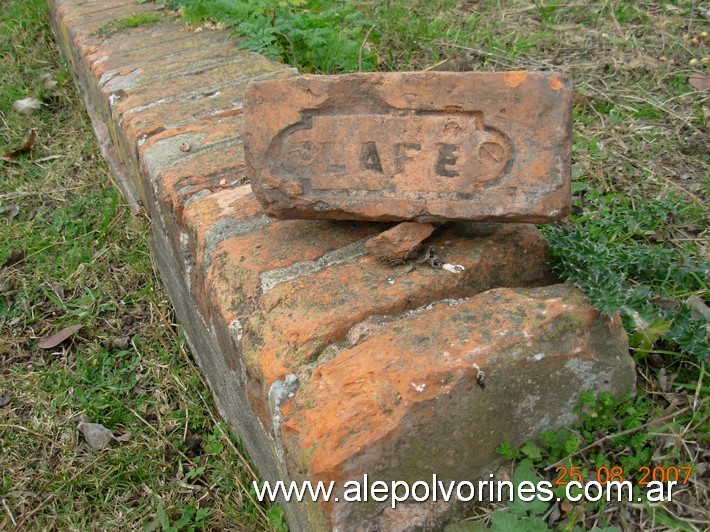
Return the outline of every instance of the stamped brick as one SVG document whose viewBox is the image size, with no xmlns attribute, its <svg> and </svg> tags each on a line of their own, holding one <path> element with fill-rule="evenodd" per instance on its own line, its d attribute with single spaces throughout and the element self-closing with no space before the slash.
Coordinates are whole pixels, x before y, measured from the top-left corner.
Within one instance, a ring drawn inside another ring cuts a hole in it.
<svg viewBox="0 0 710 532">
<path fill-rule="evenodd" d="M 333 219 L 443 221 L 456 220 L 546 222 L 564 217 L 570 208 L 571 111 L 572 85 L 555 73 L 535 72 L 477 73 L 420 72 L 360 74 L 340 76 L 311 76 L 252 83 L 246 94 L 244 138 L 248 172 L 256 195 L 269 215 L 281 218 L 328 218 Z"/>
</svg>

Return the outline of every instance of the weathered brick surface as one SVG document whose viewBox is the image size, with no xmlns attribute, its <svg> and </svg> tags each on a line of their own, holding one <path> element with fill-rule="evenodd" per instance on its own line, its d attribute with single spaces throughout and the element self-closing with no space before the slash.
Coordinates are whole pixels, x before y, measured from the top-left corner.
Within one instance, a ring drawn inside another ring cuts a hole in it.
<svg viewBox="0 0 710 532">
<path fill-rule="evenodd" d="M 496 437 L 473 430 L 496 419 L 496 430 L 505 435 L 517 425 L 496 402 L 506 386 L 517 385 L 516 392 L 533 394 L 541 411 L 551 414 L 522 426 L 530 435 L 568 413 L 576 393 L 589 386 L 605 389 L 607 375 L 622 393 L 632 381 L 619 326 L 602 320 L 569 288 L 559 287 L 540 292 L 483 292 L 493 287 L 541 285 L 552 283 L 546 244 L 535 226 L 512 224 L 449 224 L 427 239 L 419 262 L 408 260 L 390 264 L 366 253 L 366 242 L 390 225 L 349 221 L 298 220 L 280 221 L 267 216 L 251 190 L 245 168 L 243 99 L 250 81 L 294 76 L 293 70 L 256 55 L 238 51 L 220 32 L 191 34 L 179 23 L 167 22 L 104 37 L 93 31 L 109 20 L 157 6 L 117 1 L 51 0 L 52 20 L 57 38 L 84 97 L 102 148 L 131 206 L 150 217 L 154 257 L 194 355 L 212 389 L 220 412 L 243 440 L 263 479 L 344 478 L 365 470 L 391 478 L 425 474 L 453 458 L 443 449 L 452 429 L 456 441 L 481 439 L 483 449 L 489 449 Z M 292 530 L 320 530 L 337 524 L 346 529 L 372 525 L 394 530 L 404 522 L 436 523 L 451 505 L 416 506 L 405 515 L 368 508 L 282 502 Z M 465 452 L 456 459 L 462 470 L 474 474 L 484 459 Z M 485 391 L 471 382 L 473 358 L 490 376 Z M 438 458 L 414 464 L 398 460 L 401 453 L 420 457 L 423 442 Z M 441 372 L 452 375 L 450 393 L 442 398 L 437 380 Z M 363 435 L 362 418 L 372 417 L 372 439 Z M 592 373 L 574 390 L 580 367 Z M 293 386 L 293 400 L 283 402 L 283 387 Z M 448 416 L 446 439 L 434 434 Z M 551 387 L 543 387 L 542 367 L 552 376 Z M 411 382 L 427 385 L 412 396 Z M 570 386 L 556 385 L 566 375 Z M 362 452 L 347 441 L 362 442 Z M 532 361 L 522 355 L 536 349 Z M 481 297 L 455 304 L 454 299 Z M 606 345 L 605 355 L 594 350 Z"/>
<path fill-rule="evenodd" d="M 633 392 L 634 364 L 627 354 L 627 337 L 619 320 L 609 320 L 588 306 L 579 290 L 568 284 L 532 289 L 496 289 L 465 300 L 438 303 L 397 319 L 317 368 L 293 401 L 283 407 L 282 437 L 293 461 L 291 474 L 328 481 L 362 480 L 364 473 L 372 479 L 431 482 L 433 473 L 440 479 L 465 480 L 481 478 L 501 461 L 494 451 L 503 439 L 519 446 L 549 425 L 560 427 L 572 421 L 571 411 L 580 392 L 591 389 L 611 391 L 622 394 Z M 331 524 L 341 530 L 383 530 L 376 507 L 389 505 L 372 501 L 358 505 L 336 504 L 330 508 Z"/>
<path fill-rule="evenodd" d="M 246 98 L 244 134 L 248 168 L 255 193 L 269 214 L 281 218 L 311 218 L 436 221 L 459 220 L 494 220 L 542 222 L 565 217 L 570 207 L 571 117 L 572 95 L 571 85 L 557 74 L 535 72 L 479 73 L 421 72 L 417 73 L 359 74 L 340 76 L 309 76 L 251 84 Z"/>
<path fill-rule="evenodd" d="M 245 272 L 256 259 L 248 257 L 253 251 L 254 237 L 244 236 L 227 240 L 214 252 L 211 267 L 215 280 L 210 287 L 226 321 L 241 320 L 243 335 L 240 347 L 248 371 L 267 387 L 290 373 L 299 373 L 306 365 L 330 354 L 327 347 L 342 340 L 353 327 L 373 316 L 396 315 L 436 300 L 471 295 L 493 287 L 542 284 L 551 280 L 546 244 L 536 228 L 521 226 L 488 226 L 484 232 L 466 225 L 450 227 L 430 242 L 440 262 L 437 266 L 405 264 L 393 267 L 365 254 L 364 241 L 356 242 L 372 234 L 372 229 L 354 231 L 347 222 L 324 222 L 290 221 L 293 225 L 280 231 L 272 240 L 273 231 L 259 234 L 261 244 L 268 248 L 267 255 L 273 257 L 272 267 L 266 272 L 263 257 L 257 256 L 259 276 Z M 321 267 L 310 264 L 305 248 L 317 248 L 335 238 L 340 239 L 340 246 L 353 242 L 348 249 L 341 247 L 339 253 Z M 292 266 L 277 263 L 279 256 L 297 256 L 305 258 Z M 251 297 L 258 293 L 262 295 L 250 314 L 241 315 Z M 454 272 L 442 268 L 443 263 L 455 266 L 462 271 Z M 309 224 L 318 239 L 311 239 L 305 229 Z M 283 227 L 283 221 L 269 228 Z M 351 235 L 348 241 L 342 240 L 344 235 Z"/>
</svg>

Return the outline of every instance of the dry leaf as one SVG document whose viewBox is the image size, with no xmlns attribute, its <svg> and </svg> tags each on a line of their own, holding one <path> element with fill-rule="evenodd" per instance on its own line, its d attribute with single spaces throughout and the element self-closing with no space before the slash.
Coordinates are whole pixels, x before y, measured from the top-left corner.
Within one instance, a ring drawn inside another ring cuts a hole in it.
<svg viewBox="0 0 710 532">
<path fill-rule="evenodd" d="M 65 328 L 53 335 L 48 338 L 43 339 L 38 342 L 37 346 L 43 349 L 50 349 L 58 345 L 70 337 L 76 332 L 81 329 L 84 325 L 77 324 Z"/>
<path fill-rule="evenodd" d="M 27 99 L 18 100 L 13 103 L 13 107 L 18 113 L 23 114 L 29 114 L 33 111 L 40 108 L 42 106 L 42 102 L 34 98 L 25 98 Z"/>
<path fill-rule="evenodd" d="M 111 341 L 111 347 L 115 349 L 121 350 L 125 350 L 129 349 L 130 345 L 130 337 L 126 336 L 125 337 L 115 338 Z"/>
<path fill-rule="evenodd" d="M 710 321 L 710 307 L 707 306 L 702 298 L 698 295 L 693 295 L 686 301 L 686 305 L 688 305 L 692 310 L 694 315 L 695 315 L 699 318 L 703 318 Z"/>
<path fill-rule="evenodd" d="M 690 75 L 688 80 L 690 85 L 699 91 L 707 91 L 710 87 L 710 77 L 705 73 L 701 73 L 697 72 Z"/>
<path fill-rule="evenodd" d="M 124 443 L 130 441 L 132 437 L 130 433 L 125 433 L 119 436 L 115 436 L 114 439 L 119 442 Z"/>
<path fill-rule="evenodd" d="M 657 59 L 653 57 L 645 55 L 641 55 L 630 61 L 625 65 L 621 67 L 630 70 L 638 71 L 651 70 L 657 68 L 663 64 Z"/>
<path fill-rule="evenodd" d="M 50 74 L 47 73 L 40 76 L 40 79 L 43 80 L 43 88 L 46 89 L 50 90 L 56 88 L 58 83 L 54 80 L 52 79 Z"/>
<path fill-rule="evenodd" d="M 83 435 L 87 443 L 93 450 L 98 451 L 107 448 L 113 435 L 112 431 L 100 424 L 94 423 L 89 423 L 81 421 L 78 425 L 78 429 Z"/>
<path fill-rule="evenodd" d="M 30 134 L 27 140 L 23 144 L 22 146 L 14 150 L 10 151 L 4 153 L 3 157 L 8 158 L 14 158 L 20 155 L 31 151 L 35 143 L 37 138 L 37 134 L 35 130 L 31 130 Z"/>
</svg>

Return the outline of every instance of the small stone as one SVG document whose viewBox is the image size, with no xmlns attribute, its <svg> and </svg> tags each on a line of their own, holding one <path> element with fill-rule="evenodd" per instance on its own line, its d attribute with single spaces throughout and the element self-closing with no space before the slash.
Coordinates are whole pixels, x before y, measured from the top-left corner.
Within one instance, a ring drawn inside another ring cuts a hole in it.
<svg viewBox="0 0 710 532">
<path fill-rule="evenodd" d="M 462 265 L 456 265 L 448 263 L 446 263 L 442 265 L 442 269 L 443 269 L 452 273 L 460 273 L 464 271 L 465 267 Z"/>
<path fill-rule="evenodd" d="M 185 142 L 183 142 L 180 146 L 180 150 L 183 152 L 189 152 L 191 148 L 189 144 Z"/>
<path fill-rule="evenodd" d="M 111 342 L 111 347 L 115 349 L 121 350 L 125 350 L 129 349 L 130 345 L 130 337 L 124 336 L 125 337 L 114 338 Z"/>
<path fill-rule="evenodd" d="M 433 225 L 428 223 L 403 222 L 371 239 L 365 244 L 369 254 L 381 258 L 391 260 L 406 260 L 413 257 L 421 247 L 422 242 L 432 234 L 435 229 Z"/>
<path fill-rule="evenodd" d="M 11 401 L 12 397 L 10 393 L 6 393 L 1 395 L 0 396 L 0 408 L 7 406 Z"/>
<path fill-rule="evenodd" d="M 98 451 L 107 448 L 113 436 L 113 432 L 109 429 L 100 424 L 94 423 L 89 423 L 81 421 L 78 426 L 78 430 L 82 433 L 87 443 L 92 450 Z"/>
</svg>

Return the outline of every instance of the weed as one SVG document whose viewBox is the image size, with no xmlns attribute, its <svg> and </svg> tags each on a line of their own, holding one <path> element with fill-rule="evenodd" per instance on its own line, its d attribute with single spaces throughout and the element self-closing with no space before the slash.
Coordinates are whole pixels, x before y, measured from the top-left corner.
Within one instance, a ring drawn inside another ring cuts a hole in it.
<svg viewBox="0 0 710 532">
<path fill-rule="evenodd" d="M 105 24 L 95 31 L 95 34 L 105 37 L 115 34 L 126 29 L 144 26 L 154 24 L 160 21 L 162 17 L 159 13 L 151 12 L 141 12 L 137 13 L 134 13 L 127 17 L 112 20 Z"/>
<path fill-rule="evenodd" d="M 552 486 L 557 504 L 536 500 L 526 503 L 518 501 L 508 503 L 507 508 L 495 510 L 491 516 L 494 530 L 505 523 L 509 530 L 548 529 L 548 526 L 563 529 L 580 522 L 588 529 L 610 525 L 609 516 L 620 511 L 628 516 L 633 513 L 637 523 L 660 521 L 674 529 L 687 529 L 686 523 L 675 518 L 664 508 L 640 503 L 648 497 L 643 483 L 655 478 L 656 472 L 670 469 L 678 479 L 679 486 L 674 496 L 682 498 L 693 492 L 699 480 L 693 469 L 698 464 L 694 449 L 672 446 L 659 442 L 659 434 L 672 439 L 683 432 L 684 427 L 708 417 L 708 403 L 695 401 L 686 395 L 686 408 L 680 410 L 677 415 L 666 416 L 660 404 L 645 396 L 617 398 L 606 392 L 596 397 L 591 391 L 581 395 L 578 410 L 581 418 L 573 427 L 546 431 L 541 434 L 537 443 L 531 441 L 515 450 L 505 441 L 496 451 L 508 460 L 518 460 L 512 482 L 517 485 L 523 480 L 537 483 L 544 479 Z M 603 498 L 597 502 L 575 505 L 566 500 L 565 485 L 573 479 L 585 483 L 589 481 L 627 480 L 633 482 L 632 500 L 618 501 L 607 501 Z"/>
<path fill-rule="evenodd" d="M 375 64 L 375 56 L 368 49 L 365 42 L 372 28 L 372 23 L 360 12 L 354 9 L 346 2 L 325 2 L 318 0 L 291 0 L 280 2 L 261 0 L 228 3 L 215 0 L 179 0 L 173 4 L 180 7 L 186 20 L 192 24 L 211 19 L 217 19 L 233 29 L 233 33 L 241 38 L 239 46 L 298 67 L 303 71 L 321 73 L 351 72 L 359 70 L 371 70 Z"/>
<path fill-rule="evenodd" d="M 693 211 L 699 208 L 670 195 L 663 199 L 650 201 L 636 200 L 616 194 L 602 194 L 592 189 L 578 203 L 582 214 L 570 216 L 570 224 L 551 225 L 542 228 L 551 247 L 555 269 L 562 278 L 571 280 L 582 287 L 593 305 L 608 314 L 620 311 L 627 329 L 631 332 L 632 347 L 646 354 L 661 338 L 680 347 L 680 351 L 701 360 L 707 360 L 710 355 L 710 341 L 706 332 L 708 319 L 695 311 L 686 302 L 691 296 L 708 297 L 706 280 L 710 263 L 706 258 L 698 258 L 698 248 L 692 245 L 668 246 L 658 245 L 659 240 L 672 239 L 672 233 L 687 224 L 695 224 L 703 215 Z"/>
</svg>

